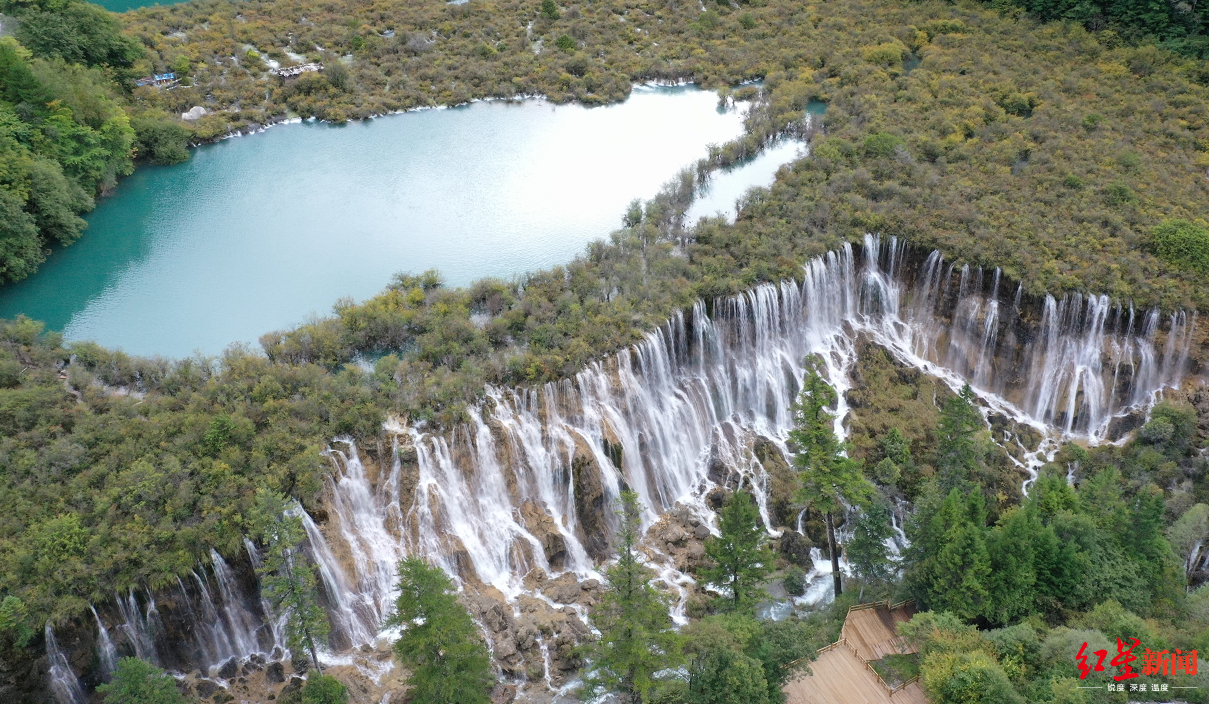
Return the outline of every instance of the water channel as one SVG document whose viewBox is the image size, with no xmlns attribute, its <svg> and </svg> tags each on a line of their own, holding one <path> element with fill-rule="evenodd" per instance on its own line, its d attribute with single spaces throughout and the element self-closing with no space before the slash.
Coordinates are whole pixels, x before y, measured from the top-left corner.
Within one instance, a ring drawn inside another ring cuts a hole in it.
<svg viewBox="0 0 1209 704">
<path fill-rule="evenodd" d="M 620 216 L 630 199 L 651 197 L 676 171 L 704 155 L 708 144 L 724 142 L 741 134 L 741 110 L 718 110 L 716 94 L 686 86 L 671 88 L 638 87 L 627 102 L 609 107 L 555 106 L 542 101 L 477 103 L 459 108 L 416 112 L 337 127 L 314 122 L 277 126 L 265 132 L 198 148 L 189 162 L 173 167 L 142 167 L 89 215 L 89 227 L 81 241 L 54 254 L 33 278 L 0 290 L 0 319 L 24 313 L 75 340 L 88 339 L 135 354 L 185 356 L 197 351 L 214 355 L 233 342 L 253 343 L 266 331 L 297 325 L 312 314 L 324 314 L 341 296 L 362 300 L 380 291 L 395 272 L 439 268 L 449 285 L 463 285 L 484 276 L 507 277 L 567 262 L 620 225 Z M 733 209 L 734 201 L 749 185 L 768 185 L 778 165 L 792 158 L 796 145 L 778 145 L 747 165 L 718 176 L 692 214 L 705 215 Z"/>
</svg>

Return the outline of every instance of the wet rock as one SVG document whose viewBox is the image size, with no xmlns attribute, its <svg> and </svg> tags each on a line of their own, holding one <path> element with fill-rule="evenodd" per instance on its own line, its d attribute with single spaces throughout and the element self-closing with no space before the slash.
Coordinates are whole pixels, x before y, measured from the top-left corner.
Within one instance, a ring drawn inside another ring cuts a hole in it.
<svg viewBox="0 0 1209 704">
<path fill-rule="evenodd" d="M 306 673 L 310 668 L 312 663 L 308 654 L 300 652 L 291 653 L 291 665 L 294 671 L 298 673 Z"/>
<path fill-rule="evenodd" d="M 517 633 L 516 642 L 519 648 L 526 651 L 532 649 L 537 643 L 536 639 L 538 632 L 536 628 L 527 625 L 520 628 Z"/>
<path fill-rule="evenodd" d="M 709 527 L 699 522 L 693 529 L 693 536 L 698 540 L 704 541 L 710 537 L 711 533 Z"/>
<path fill-rule="evenodd" d="M 490 603 L 484 604 L 480 603 L 480 609 L 481 619 L 485 626 L 491 631 L 497 633 L 503 631 L 509 630 L 513 624 L 512 615 L 502 603 L 484 599 Z"/>
<path fill-rule="evenodd" d="M 553 569 L 561 570 L 566 557 L 566 546 L 565 541 L 553 518 L 541 508 L 531 501 L 526 501 L 519 507 L 522 521 L 527 530 L 536 537 L 541 544 L 547 560 Z"/>
<path fill-rule="evenodd" d="M 510 704 L 515 700 L 517 692 L 517 686 L 510 684 L 499 684 L 492 690 L 491 697 L 492 704 Z"/>
<path fill-rule="evenodd" d="M 203 699 L 211 697 L 222 688 L 216 683 L 207 679 L 197 681 L 195 688 L 196 696 Z"/>
<path fill-rule="evenodd" d="M 305 680 L 297 676 L 292 676 L 289 681 L 281 691 L 280 695 L 284 696 L 291 693 L 301 690 L 305 683 Z"/>
<path fill-rule="evenodd" d="M 505 634 L 494 641 L 494 654 L 497 659 L 502 660 L 508 659 L 517 653 L 515 638 L 510 634 Z"/>
<path fill-rule="evenodd" d="M 811 558 L 810 551 L 813 546 L 809 538 L 790 530 L 785 530 L 780 540 L 780 551 L 790 563 L 803 567 L 809 568 L 813 564 Z"/>
<path fill-rule="evenodd" d="M 558 603 L 565 604 L 574 603 L 580 600 L 582 594 L 582 590 L 577 580 L 573 574 L 568 573 L 549 583 L 543 590 L 546 595 L 554 601 Z"/>
<path fill-rule="evenodd" d="M 604 490 L 599 466 L 589 448 L 582 446 L 581 440 L 577 442 L 576 452 L 572 460 L 572 472 L 575 489 L 575 507 L 581 541 L 585 549 L 592 558 L 598 560 L 606 559 L 609 554 L 609 536 L 612 532 L 608 529 Z"/>
<path fill-rule="evenodd" d="M 231 658 L 222 664 L 217 671 L 217 676 L 223 679 L 230 679 L 235 677 L 239 671 L 239 666 L 235 658 Z"/>
<path fill-rule="evenodd" d="M 265 669 L 265 678 L 267 682 L 274 684 L 278 684 L 285 681 L 284 665 L 280 662 L 272 662 Z"/>
</svg>

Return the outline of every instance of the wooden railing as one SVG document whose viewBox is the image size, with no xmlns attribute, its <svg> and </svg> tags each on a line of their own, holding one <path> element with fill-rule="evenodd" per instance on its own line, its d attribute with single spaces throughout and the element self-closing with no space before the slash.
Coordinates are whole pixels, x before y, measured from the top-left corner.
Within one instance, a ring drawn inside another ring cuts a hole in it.
<svg viewBox="0 0 1209 704">
<path fill-rule="evenodd" d="M 815 657 L 842 645 L 846 646 L 864 665 L 874 676 L 877 680 L 891 695 L 901 690 L 920 679 L 919 674 L 894 686 L 889 685 L 869 662 L 865 660 L 844 635 L 844 631 L 847 625 L 847 618 L 841 629 L 841 638 L 835 642 L 816 650 Z M 850 607 L 848 613 L 884 606 L 893 611 L 903 607 L 913 600 L 907 600 L 893 604 L 889 600 L 855 605 Z M 896 637 L 892 642 L 897 649 L 906 641 L 901 637 Z M 791 668 L 808 658 L 800 658 L 787 665 Z"/>
</svg>

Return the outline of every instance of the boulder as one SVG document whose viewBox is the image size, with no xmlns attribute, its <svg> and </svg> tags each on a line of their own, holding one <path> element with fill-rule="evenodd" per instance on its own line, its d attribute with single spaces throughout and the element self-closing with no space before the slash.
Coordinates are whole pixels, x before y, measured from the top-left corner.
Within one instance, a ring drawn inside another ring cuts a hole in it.
<svg viewBox="0 0 1209 704">
<path fill-rule="evenodd" d="M 208 679 L 198 680 L 194 689 L 197 696 L 202 699 L 205 699 L 210 697 L 220 690 L 222 688 L 216 683 Z"/>
<path fill-rule="evenodd" d="M 217 677 L 224 679 L 231 679 L 238 675 L 239 669 L 239 665 L 235 658 L 231 658 L 222 664 L 217 671 Z"/>
<path fill-rule="evenodd" d="M 181 119 L 187 121 L 196 121 L 210 113 L 203 106 L 195 106 L 186 112 L 181 113 Z"/>
<path fill-rule="evenodd" d="M 566 546 L 565 541 L 553 518 L 533 501 L 526 501 L 520 505 L 520 513 L 525 527 L 541 544 L 547 561 L 553 569 L 561 570 L 566 557 Z"/>
<path fill-rule="evenodd" d="M 266 666 L 265 671 L 265 678 L 267 682 L 274 684 L 281 683 L 285 681 L 284 665 L 280 662 L 273 662 Z"/>
</svg>

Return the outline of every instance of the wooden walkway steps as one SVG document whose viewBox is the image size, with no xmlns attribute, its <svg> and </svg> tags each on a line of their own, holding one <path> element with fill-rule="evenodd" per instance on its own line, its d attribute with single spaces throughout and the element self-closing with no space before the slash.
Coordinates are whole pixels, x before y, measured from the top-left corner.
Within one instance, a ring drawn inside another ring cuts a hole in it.
<svg viewBox="0 0 1209 704">
<path fill-rule="evenodd" d="M 915 652 L 914 648 L 897 634 L 897 624 L 909 620 L 914 613 L 914 605 L 909 602 L 894 604 L 879 602 L 851 607 L 842 628 L 840 640 L 819 650 L 817 659 L 810 664 L 812 675 L 795 678 L 782 689 L 787 694 L 787 704 L 929 704 L 918 677 L 894 687 L 889 686 L 869 663 L 891 654 L 903 654 Z"/>
<path fill-rule="evenodd" d="M 914 615 L 913 603 L 907 602 L 893 606 L 886 601 L 854 606 L 849 610 L 840 636 L 853 647 L 864 661 L 880 660 L 888 655 L 912 653 L 916 650 L 897 634 L 897 624 L 907 621 Z"/>
</svg>

